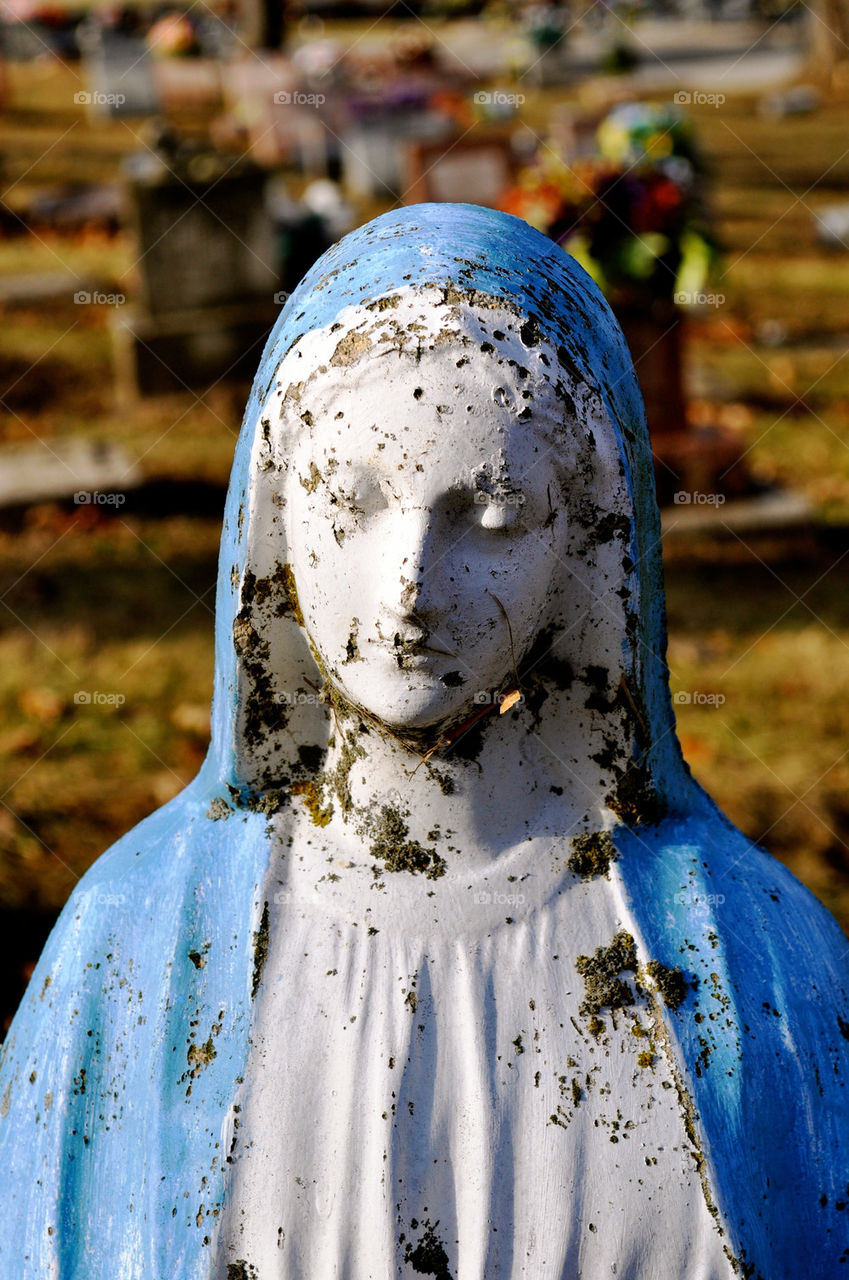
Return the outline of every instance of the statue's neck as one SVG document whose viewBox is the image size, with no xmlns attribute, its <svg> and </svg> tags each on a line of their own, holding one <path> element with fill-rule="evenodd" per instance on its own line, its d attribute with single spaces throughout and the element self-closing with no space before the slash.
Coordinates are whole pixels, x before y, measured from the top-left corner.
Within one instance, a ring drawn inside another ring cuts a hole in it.
<svg viewBox="0 0 849 1280">
<path fill-rule="evenodd" d="M 385 730 L 347 717 L 338 724 L 316 790 L 311 793 L 329 837 L 370 840 L 382 823 L 393 822 L 396 833 L 406 826 L 406 839 L 430 848 L 448 844 L 462 851 L 464 864 L 471 866 L 487 861 L 533 837 L 556 838 L 611 828 L 618 819 L 609 803 L 618 771 L 623 771 L 633 746 L 625 721 L 612 726 L 609 719 L 561 706 L 559 715 L 548 715 L 540 722 L 526 703 L 502 716 L 494 710 L 453 740 L 452 746 L 440 748 L 424 759 Z"/>
</svg>

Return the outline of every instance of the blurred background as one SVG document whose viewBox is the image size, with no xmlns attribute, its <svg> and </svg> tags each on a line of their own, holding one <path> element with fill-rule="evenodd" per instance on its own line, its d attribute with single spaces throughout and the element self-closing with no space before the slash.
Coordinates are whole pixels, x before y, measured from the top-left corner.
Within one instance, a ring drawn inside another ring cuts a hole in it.
<svg viewBox="0 0 849 1280">
<path fill-rule="evenodd" d="M 225 487 L 248 385 L 275 315 L 308 266 L 345 231 L 398 204 L 460 199 L 521 215 L 579 258 L 603 288 L 626 330 L 646 399 L 663 517 L 672 683 L 683 747 L 695 774 L 733 821 L 793 870 L 849 928 L 849 312 L 849 0 L 567 0 L 549 6 L 502 0 L 229 0 L 189 3 L 0 2 L 0 312 L 0 1031 L 7 1025 L 53 921 L 83 872 L 117 837 L 180 790 L 198 770 L 208 743 L 216 560 Z"/>
</svg>

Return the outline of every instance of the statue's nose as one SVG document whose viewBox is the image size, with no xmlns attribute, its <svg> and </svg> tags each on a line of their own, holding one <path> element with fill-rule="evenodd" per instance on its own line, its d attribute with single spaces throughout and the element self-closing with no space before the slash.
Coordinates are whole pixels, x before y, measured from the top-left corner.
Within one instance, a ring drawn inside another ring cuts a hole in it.
<svg viewBox="0 0 849 1280">
<path fill-rule="evenodd" d="M 427 609 L 430 595 L 429 582 L 433 565 L 431 521 L 428 510 L 408 510 L 398 513 L 392 532 L 392 550 L 387 558 L 384 588 L 384 603 L 389 613 L 414 624 Z"/>
</svg>

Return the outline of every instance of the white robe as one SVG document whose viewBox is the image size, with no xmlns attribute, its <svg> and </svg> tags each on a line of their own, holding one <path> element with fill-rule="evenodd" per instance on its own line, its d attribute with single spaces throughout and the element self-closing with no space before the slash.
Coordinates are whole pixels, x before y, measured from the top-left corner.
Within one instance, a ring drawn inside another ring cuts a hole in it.
<svg viewBox="0 0 849 1280">
<path fill-rule="evenodd" d="M 386 873 L 378 890 L 368 866 L 343 872 L 339 880 L 316 882 L 328 867 L 304 842 L 317 834 L 306 820 L 280 867 L 298 863 L 297 872 L 281 872 L 269 907 L 270 943 L 231 1153 L 231 1194 L 221 1222 L 222 1252 L 267 1280 L 382 1280 L 423 1274 L 454 1280 L 647 1280 L 728 1280 L 733 1275 L 717 1211 L 709 1209 L 699 1172 L 703 1153 L 693 1147 L 666 1036 L 648 993 L 635 991 L 633 974 L 622 973 L 635 998 L 628 1007 L 598 1011 L 606 1029 L 594 1035 L 582 1005 L 587 992 L 574 962 L 624 930 L 635 938 L 639 961 L 648 959 L 615 875 L 575 883 L 561 851 L 529 842 L 487 874 L 471 876 L 453 868 L 437 880 Z"/>
</svg>

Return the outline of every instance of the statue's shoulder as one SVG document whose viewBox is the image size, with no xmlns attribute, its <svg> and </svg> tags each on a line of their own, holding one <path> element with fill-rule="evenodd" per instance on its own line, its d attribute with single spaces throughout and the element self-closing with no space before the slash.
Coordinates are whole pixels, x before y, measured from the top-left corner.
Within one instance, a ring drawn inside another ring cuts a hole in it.
<svg viewBox="0 0 849 1280">
<path fill-rule="evenodd" d="M 683 971 L 689 989 L 678 1007 L 663 1011 L 679 1061 L 682 1083 L 690 1094 L 711 1193 L 740 1260 L 774 1280 L 809 1274 L 811 1257 L 818 1256 L 822 1275 L 836 1274 L 849 1246 L 849 1151 L 844 1140 L 849 1120 L 849 942 L 831 914 L 786 868 L 732 826 L 719 812 L 706 807 L 700 813 L 623 835 L 617 869 L 645 947 L 656 963 Z"/>
<path fill-rule="evenodd" d="M 656 826 L 630 829 L 616 839 L 624 855 L 618 863 L 629 895 L 652 932 L 662 928 L 670 944 L 687 949 L 697 945 L 692 937 L 712 935 L 712 950 L 734 943 L 734 951 L 768 963 L 778 971 L 804 968 L 811 978 L 817 971 L 841 976 L 849 985 L 849 940 L 827 908 L 778 860 L 736 828 L 711 802 L 696 814 L 669 818 Z"/>
<path fill-rule="evenodd" d="M 125 1247 L 136 1257 L 149 1256 L 136 1234 L 139 1202 L 149 1206 L 145 1225 L 151 1256 L 161 1260 L 160 1273 L 186 1280 L 202 1273 L 197 1257 L 203 1235 L 173 1188 L 205 1186 L 207 1209 L 218 1213 L 223 1194 L 225 1166 L 220 1159 L 221 1133 L 247 1058 L 253 988 L 263 959 L 262 890 L 269 849 L 263 817 L 210 806 L 209 794 L 190 789 L 130 831 L 98 859 L 77 886 L 53 930 L 8 1035 L 0 1061 L 0 1197 L 6 1210 L 6 1228 L 0 1236 L 0 1274 L 36 1280 L 49 1274 L 78 1274 L 81 1257 L 91 1280 L 114 1276 L 114 1257 Z M 40 1179 L 42 1189 L 34 1212 L 31 1189 Z"/>
</svg>

